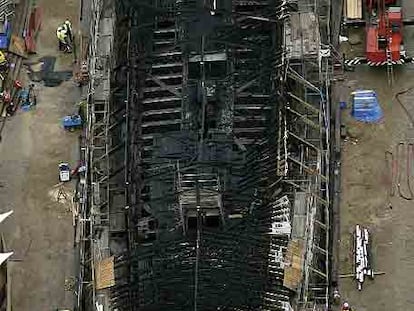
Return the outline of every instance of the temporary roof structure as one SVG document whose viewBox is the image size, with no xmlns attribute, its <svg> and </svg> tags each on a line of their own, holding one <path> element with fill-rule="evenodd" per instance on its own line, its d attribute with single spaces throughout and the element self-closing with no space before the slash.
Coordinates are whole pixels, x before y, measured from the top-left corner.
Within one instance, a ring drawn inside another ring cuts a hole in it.
<svg viewBox="0 0 414 311">
<path fill-rule="evenodd" d="M 13 253 L 14 252 L 9 252 L 5 253 L 0 253 L 0 265 L 4 263 Z M 12 214 L 13 214 L 13 210 L 0 214 L 0 223 L 1 223 Z"/>
<path fill-rule="evenodd" d="M 13 252 L 9 252 L 7 253 L 0 253 L 0 265 L 4 263 L 12 254 L 13 256 Z"/>
<path fill-rule="evenodd" d="M 0 214 L 0 223 L 2 223 L 6 218 L 12 214 L 13 214 L 13 210 L 10 211 L 5 213 Z"/>
</svg>

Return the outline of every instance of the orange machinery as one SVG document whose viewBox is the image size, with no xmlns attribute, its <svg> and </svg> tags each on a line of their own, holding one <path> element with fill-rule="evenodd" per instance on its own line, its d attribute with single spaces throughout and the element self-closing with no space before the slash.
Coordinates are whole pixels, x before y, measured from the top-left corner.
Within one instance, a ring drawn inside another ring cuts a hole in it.
<svg viewBox="0 0 414 311">
<path fill-rule="evenodd" d="M 404 59 L 405 55 L 403 47 L 403 35 L 402 31 L 403 25 L 403 19 L 402 8 L 396 5 L 396 0 L 367 0 L 367 12 L 366 37 L 366 57 L 368 62 L 373 63 L 380 63 L 385 64 L 389 61 L 397 61 Z"/>
</svg>

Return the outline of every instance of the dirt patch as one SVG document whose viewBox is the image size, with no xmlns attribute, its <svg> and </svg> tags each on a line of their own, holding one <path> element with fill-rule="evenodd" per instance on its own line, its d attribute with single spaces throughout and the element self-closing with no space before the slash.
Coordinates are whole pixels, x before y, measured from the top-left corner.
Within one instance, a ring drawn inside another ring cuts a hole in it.
<svg viewBox="0 0 414 311">
<path fill-rule="evenodd" d="M 0 146 L 0 173 L 2 185 L 0 189 L 0 200 L 3 211 L 13 208 L 14 214 L 5 221 L 2 228 L 9 248 L 15 252 L 12 258 L 20 260 L 12 263 L 12 303 L 14 311 L 39 310 L 51 310 L 59 308 L 72 309 L 74 299 L 73 290 L 68 290 L 67 281 L 74 278 L 74 260 L 72 214 L 68 205 L 71 198 L 73 183 L 64 188 L 68 195 L 65 203 L 56 200 L 56 193 L 51 193 L 54 185 L 58 184 L 58 163 L 64 161 L 75 166 L 76 162 L 78 134 L 68 133 L 60 129 L 60 118 L 73 112 L 80 93 L 72 81 L 67 81 L 54 88 L 46 87 L 40 83 L 36 84 L 38 104 L 34 111 L 28 112 L 19 111 L 6 124 Z M 43 22 L 38 44 L 38 57 L 51 56 L 56 58 L 55 71 L 71 71 L 71 63 L 66 61 L 67 56 L 57 53 L 56 26 L 67 18 L 72 19 L 75 29 L 77 28 L 78 1 L 39 0 L 38 4 L 44 9 Z M 22 80 L 27 82 L 28 77 L 23 75 Z"/>
<path fill-rule="evenodd" d="M 347 127 L 347 132 L 352 138 L 342 144 L 342 169 L 340 273 L 352 273 L 352 232 L 356 224 L 367 225 L 373 233 L 373 256 L 375 269 L 387 273 L 365 283 L 362 292 L 357 291 L 355 282 L 351 279 L 341 279 L 340 286 L 342 297 L 350 302 L 357 311 L 381 310 L 407 310 L 411 308 L 413 301 L 412 291 L 414 287 L 411 281 L 414 276 L 414 267 L 412 260 L 414 241 L 413 219 L 414 215 L 413 203 L 398 196 L 389 198 L 390 170 L 385 159 L 386 151 L 395 150 L 396 145 L 402 141 L 413 141 L 414 137 L 413 126 L 406 113 L 394 99 L 394 94 L 400 90 L 413 86 L 414 68 L 411 64 L 395 70 L 395 87 L 388 87 L 386 70 L 363 67 L 357 68 L 355 73 L 347 73 L 348 81 L 345 85 L 350 93 L 357 88 L 376 90 L 385 115 L 381 123 L 373 124 L 362 124 L 354 121 L 351 117 L 349 108 L 343 112 L 343 119 Z M 414 92 L 405 94 L 401 99 L 402 103 L 407 106 L 408 111 L 414 114 L 413 100 Z"/>
</svg>

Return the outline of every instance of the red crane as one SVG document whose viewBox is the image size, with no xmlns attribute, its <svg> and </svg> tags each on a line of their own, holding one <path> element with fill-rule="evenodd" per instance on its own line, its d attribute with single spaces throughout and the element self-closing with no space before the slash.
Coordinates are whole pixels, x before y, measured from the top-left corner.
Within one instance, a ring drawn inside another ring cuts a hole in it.
<svg viewBox="0 0 414 311">
<path fill-rule="evenodd" d="M 368 63 L 381 64 L 391 64 L 392 62 L 399 61 L 405 57 L 405 54 L 403 46 L 403 35 L 402 31 L 403 25 L 402 7 L 396 5 L 396 0 L 367 0 L 366 39 L 366 56 Z"/>
</svg>

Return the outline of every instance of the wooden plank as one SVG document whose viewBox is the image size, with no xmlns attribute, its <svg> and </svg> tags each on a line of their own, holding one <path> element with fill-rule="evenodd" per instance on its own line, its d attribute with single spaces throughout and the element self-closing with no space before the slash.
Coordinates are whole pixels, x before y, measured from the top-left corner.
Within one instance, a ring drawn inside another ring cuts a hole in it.
<svg viewBox="0 0 414 311">
<path fill-rule="evenodd" d="M 361 19 L 363 18 L 362 11 L 363 9 L 362 4 L 363 6 L 362 1 L 364 0 L 359 0 L 357 1 L 358 3 L 358 16 L 360 16 L 356 19 Z"/>
<path fill-rule="evenodd" d="M 115 285 L 114 263 L 114 258 L 112 255 L 111 257 L 103 259 L 104 260 L 99 261 L 96 267 L 96 287 L 98 290 L 111 287 Z"/>
<path fill-rule="evenodd" d="M 286 265 L 284 269 L 284 278 L 283 285 L 288 288 L 292 290 L 296 290 L 298 286 L 302 279 L 302 269 L 303 267 L 302 256 L 304 249 L 304 245 L 303 241 L 299 240 L 290 240 L 288 246 L 287 251 L 285 255 L 285 259 Z"/>
<path fill-rule="evenodd" d="M 319 26 L 317 16 L 313 13 L 310 12 L 306 13 L 292 13 L 289 18 L 285 23 L 285 38 L 288 51 L 287 57 L 293 59 L 300 59 L 306 56 L 315 56 L 319 54 L 320 40 Z"/>
<path fill-rule="evenodd" d="M 24 58 L 27 58 L 26 49 L 26 44 L 23 38 L 20 37 L 13 34 L 11 37 L 9 48 L 9 52 Z"/>
<path fill-rule="evenodd" d="M 7 269 L 6 274 L 7 272 L 7 284 L 6 291 L 7 289 L 6 298 L 6 311 L 12 311 L 12 270 L 14 263 L 10 261 L 8 261 L 6 269 Z"/>
<path fill-rule="evenodd" d="M 344 13 L 347 19 L 362 19 L 362 0 L 346 0 L 346 5 L 344 9 Z"/>
</svg>

